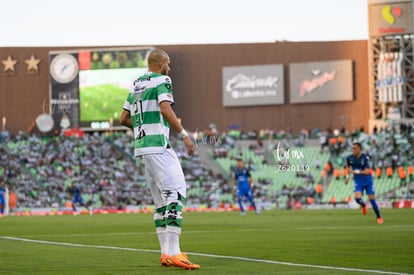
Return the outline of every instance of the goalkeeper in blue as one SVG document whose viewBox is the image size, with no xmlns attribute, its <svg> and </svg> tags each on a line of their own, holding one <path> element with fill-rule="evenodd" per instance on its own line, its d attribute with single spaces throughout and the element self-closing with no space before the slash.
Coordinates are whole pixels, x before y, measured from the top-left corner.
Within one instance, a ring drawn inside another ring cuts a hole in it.
<svg viewBox="0 0 414 275">
<path fill-rule="evenodd" d="M 348 173 L 345 179 L 345 183 L 347 184 L 349 180 L 349 175 L 353 175 L 354 181 L 354 196 L 356 201 L 361 207 L 363 216 L 367 214 L 366 203 L 362 199 L 363 194 L 364 190 L 368 196 L 369 200 L 376 215 L 378 224 L 382 224 L 383 222 L 378 205 L 375 198 L 375 194 L 373 180 L 370 171 L 369 157 L 361 152 L 362 148 L 361 144 L 357 142 L 352 144 L 352 154 L 347 157 L 347 163 Z"/>
<path fill-rule="evenodd" d="M 234 194 L 237 189 L 237 198 L 239 206 L 241 212 L 240 215 L 245 215 L 245 212 L 242 201 L 243 197 L 247 198 L 254 210 L 256 214 L 259 214 L 254 201 L 252 187 L 253 189 L 253 181 L 252 177 L 248 168 L 244 166 L 243 160 L 239 157 L 237 160 L 237 166 L 234 170 Z"/>
</svg>

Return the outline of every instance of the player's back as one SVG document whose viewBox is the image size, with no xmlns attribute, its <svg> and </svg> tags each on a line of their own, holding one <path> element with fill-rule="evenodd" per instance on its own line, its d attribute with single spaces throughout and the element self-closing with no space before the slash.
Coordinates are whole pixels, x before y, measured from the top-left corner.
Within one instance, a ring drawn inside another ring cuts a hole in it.
<svg viewBox="0 0 414 275">
<path fill-rule="evenodd" d="M 164 101 L 174 102 L 172 94 L 172 89 L 171 80 L 168 76 L 156 73 L 148 72 L 134 81 L 134 87 L 127 99 L 131 116 L 131 120 L 134 128 L 135 144 L 135 156 L 144 154 L 157 153 L 162 153 L 167 146 L 169 138 L 169 124 L 162 116 L 160 108 L 160 103 Z"/>
</svg>

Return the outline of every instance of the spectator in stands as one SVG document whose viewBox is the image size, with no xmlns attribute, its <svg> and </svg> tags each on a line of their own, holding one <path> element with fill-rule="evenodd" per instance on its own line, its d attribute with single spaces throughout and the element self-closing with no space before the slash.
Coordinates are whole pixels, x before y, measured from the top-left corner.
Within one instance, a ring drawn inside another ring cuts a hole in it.
<svg viewBox="0 0 414 275">
<path fill-rule="evenodd" d="M 407 176 L 405 171 L 403 167 L 401 166 L 400 165 L 397 169 L 400 180 L 400 186 L 406 186 L 407 182 L 406 183 L 406 178 Z"/>
<path fill-rule="evenodd" d="M 342 169 L 342 175 L 344 179 L 347 175 L 347 168 L 345 165 Z"/>
<path fill-rule="evenodd" d="M 324 168 L 321 172 L 321 179 L 323 182 L 323 184 L 326 184 L 327 180 L 327 173 L 325 169 Z"/>
<path fill-rule="evenodd" d="M 316 196 L 317 200 L 318 198 L 318 202 L 319 204 L 322 199 L 323 186 L 321 182 L 318 182 L 318 183 L 315 188 Z"/>
<path fill-rule="evenodd" d="M 330 136 L 329 139 L 329 147 L 331 154 L 331 155 L 335 155 L 337 143 L 337 140 L 335 136 Z"/>
<path fill-rule="evenodd" d="M 376 135 L 377 135 L 378 131 L 378 129 L 376 125 L 374 125 L 373 130 L 373 134 Z"/>
<path fill-rule="evenodd" d="M 321 162 L 319 158 L 318 157 L 315 161 L 315 168 L 319 170 L 321 167 Z"/>
<path fill-rule="evenodd" d="M 413 174 L 414 170 L 413 165 L 408 165 L 407 169 L 408 175 L 410 182 L 414 181 L 413 180 Z"/>
<path fill-rule="evenodd" d="M 319 137 L 320 145 L 320 152 L 323 153 L 325 147 L 329 147 L 328 138 L 328 134 L 325 132 L 321 132 Z"/>
<path fill-rule="evenodd" d="M 336 206 L 336 198 L 333 196 L 331 196 L 330 201 L 329 200 L 330 204 L 332 204 L 335 208 Z"/>
<path fill-rule="evenodd" d="M 386 171 L 387 177 L 390 178 L 393 176 L 393 168 L 391 166 L 387 166 Z"/>
<path fill-rule="evenodd" d="M 382 174 L 382 169 L 380 167 L 376 167 L 376 174 L 377 178 L 381 178 Z"/>
<path fill-rule="evenodd" d="M 325 169 L 328 177 L 333 175 L 333 165 L 330 159 L 325 165 Z"/>
<path fill-rule="evenodd" d="M 17 206 L 17 195 L 13 188 L 10 188 L 9 199 L 9 209 L 11 214 L 14 214 L 16 212 Z"/>
<path fill-rule="evenodd" d="M 335 167 L 333 173 L 335 179 L 338 180 L 339 180 L 340 176 L 340 172 L 339 168 Z"/>
<path fill-rule="evenodd" d="M 314 178 L 312 174 L 313 173 L 308 172 L 310 173 L 307 173 L 305 179 L 305 183 L 312 184 L 315 182 Z"/>
</svg>

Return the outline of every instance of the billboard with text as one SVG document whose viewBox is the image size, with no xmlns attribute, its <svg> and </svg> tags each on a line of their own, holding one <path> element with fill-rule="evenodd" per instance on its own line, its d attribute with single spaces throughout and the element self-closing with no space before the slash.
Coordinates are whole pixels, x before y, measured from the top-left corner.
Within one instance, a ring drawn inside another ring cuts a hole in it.
<svg viewBox="0 0 414 275">
<path fill-rule="evenodd" d="M 353 65 L 351 60 L 341 60 L 337 61 L 320 62 L 304 63 L 292 63 L 289 65 L 290 87 L 290 103 L 309 103 L 324 102 L 347 101 L 353 100 Z"/>
<path fill-rule="evenodd" d="M 279 65 L 261 65 L 249 66 L 225 67 L 222 69 L 223 83 L 223 104 L 225 107 L 232 106 L 252 106 L 263 105 L 284 104 L 284 82 L 283 65 L 277 64 Z"/>
</svg>

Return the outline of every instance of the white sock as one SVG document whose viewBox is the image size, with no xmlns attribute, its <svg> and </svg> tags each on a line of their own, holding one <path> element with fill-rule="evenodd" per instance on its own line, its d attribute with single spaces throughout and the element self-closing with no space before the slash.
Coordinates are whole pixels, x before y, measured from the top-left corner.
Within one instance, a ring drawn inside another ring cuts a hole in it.
<svg viewBox="0 0 414 275">
<path fill-rule="evenodd" d="M 167 232 L 166 237 L 167 235 L 168 245 L 168 254 L 174 256 L 180 254 L 181 254 L 180 246 L 179 241 L 179 234 L 175 232 Z"/>
<path fill-rule="evenodd" d="M 162 255 L 168 252 L 168 242 L 166 228 L 160 227 L 156 229 L 160 245 Z"/>
</svg>

